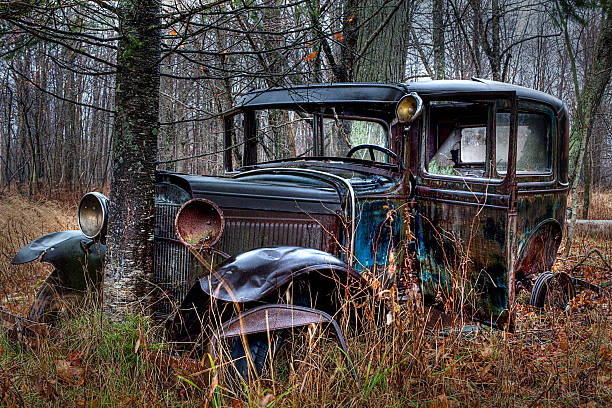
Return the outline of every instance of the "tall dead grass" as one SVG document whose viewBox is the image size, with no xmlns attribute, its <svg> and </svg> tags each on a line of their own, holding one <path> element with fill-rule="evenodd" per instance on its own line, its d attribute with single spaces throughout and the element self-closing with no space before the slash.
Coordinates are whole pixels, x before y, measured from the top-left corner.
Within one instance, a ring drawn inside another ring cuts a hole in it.
<svg viewBox="0 0 612 408">
<path fill-rule="evenodd" d="M 38 287 L 37 283 L 46 277 L 51 271 L 50 266 L 37 262 L 33 262 L 18 268 L 9 264 L 13 257 L 25 244 L 41 236 L 57 231 L 72 229 L 77 229 L 75 214 L 76 210 L 69 205 L 49 200 L 31 200 L 17 194 L 0 195 L 0 304 L 21 312 L 31 301 Z"/>
<path fill-rule="evenodd" d="M 593 219 L 612 220 L 612 191 L 596 191 L 592 193 L 591 202 L 589 212 L 589 219 Z"/>
<path fill-rule="evenodd" d="M 159 337 L 160 328 L 146 319 L 132 317 L 122 324 L 114 324 L 104 319 L 94 298 L 88 309 L 73 311 L 73 317 L 62 324 L 57 337 L 43 342 L 41 349 L 31 350 L 10 343 L 0 330 L 0 406 L 88 406 L 299 407 L 391 407 L 518 406 L 522 407 L 561 406 L 603 407 L 612 405 L 612 297 L 609 288 L 599 298 L 588 292 L 581 292 L 566 313 L 554 310 L 536 311 L 521 304 L 515 333 L 445 321 L 444 327 L 436 323 L 438 315 L 413 298 L 404 306 L 389 302 L 390 316 L 376 314 L 377 300 L 371 298 L 364 308 L 348 310 L 349 314 L 359 313 L 363 325 L 359 327 L 341 321 L 358 379 L 352 378 L 339 348 L 319 326 L 294 331 L 279 352 L 275 363 L 265 376 L 250 383 L 232 386 L 225 369 L 230 362 L 221 358 L 215 367 L 216 380 L 209 386 L 207 369 L 171 370 L 144 357 L 143 351 L 169 350 Z M 42 278 L 46 272 L 35 262 L 29 268 L 8 266 L 11 257 L 26 241 L 55 230 L 74 228 L 74 210 L 49 202 L 33 202 L 14 196 L 0 198 L 0 221 L 3 299 L 25 292 L 32 293 L 31 281 Z M 586 270 L 597 283 L 610 278 L 608 272 L 596 265 Z M 609 242 L 595 242 L 610 258 L 612 252 Z M 573 255 L 582 254 L 583 247 L 578 245 Z M 12 281 L 10 276 L 30 277 Z"/>
</svg>

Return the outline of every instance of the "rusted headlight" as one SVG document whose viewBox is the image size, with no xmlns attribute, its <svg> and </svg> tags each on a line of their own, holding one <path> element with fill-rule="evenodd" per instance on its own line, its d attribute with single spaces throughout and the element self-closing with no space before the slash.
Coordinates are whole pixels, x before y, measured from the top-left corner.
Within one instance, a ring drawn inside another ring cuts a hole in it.
<svg viewBox="0 0 612 408">
<path fill-rule="evenodd" d="M 220 239 L 223 232 L 225 222 L 222 211 L 217 205 L 210 201 L 205 199 L 192 199 L 184 204 L 179 210 L 175 219 L 175 229 L 180 241 L 190 248 L 198 251 L 213 246 Z"/>
<path fill-rule="evenodd" d="M 397 105 L 396 110 L 396 115 L 399 122 L 410 122 L 418 118 L 422 111 L 422 100 L 417 93 L 411 91 L 411 93 L 401 98 Z"/>
<path fill-rule="evenodd" d="M 108 198 L 103 194 L 96 192 L 89 192 L 83 196 L 79 204 L 78 209 L 77 218 L 79 227 L 85 236 L 91 239 L 104 238 L 106 234 L 106 230 L 108 218 Z"/>
</svg>

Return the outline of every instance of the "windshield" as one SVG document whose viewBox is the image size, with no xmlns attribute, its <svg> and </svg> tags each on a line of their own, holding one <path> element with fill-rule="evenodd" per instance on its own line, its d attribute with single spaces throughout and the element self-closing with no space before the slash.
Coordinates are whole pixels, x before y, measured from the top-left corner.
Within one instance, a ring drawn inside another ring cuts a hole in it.
<svg viewBox="0 0 612 408">
<path fill-rule="evenodd" d="M 226 134 L 226 142 L 230 149 L 233 170 L 244 165 L 287 159 L 314 157 L 347 157 L 352 148 L 361 145 L 374 145 L 389 149 L 389 131 L 384 123 L 372 119 L 349 117 L 332 114 L 314 114 L 291 110 L 270 109 L 268 110 L 258 110 L 249 114 L 240 113 L 228 119 L 225 126 L 230 129 Z M 364 147 L 356 149 L 350 156 L 358 159 L 371 160 L 370 150 Z M 389 156 L 378 150 L 371 150 L 375 161 L 385 163 L 389 161 Z"/>
</svg>

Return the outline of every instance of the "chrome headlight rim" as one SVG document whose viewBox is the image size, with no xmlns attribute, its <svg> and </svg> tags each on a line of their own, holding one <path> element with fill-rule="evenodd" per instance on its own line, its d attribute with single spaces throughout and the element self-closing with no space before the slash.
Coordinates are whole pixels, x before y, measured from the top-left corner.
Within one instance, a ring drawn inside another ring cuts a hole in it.
<svg viewBox="0 0 612 408">
<path fill-rule="evenodd" d="M 105 239 L 108 220 L 108 203 L 109 199 L 103 194 L 98 192 L 87 192 L 81 199 L 78 206 L 77 215 L 77 222 L 80 230 L 88 239 Z M 89 213 L 88 216 L 90 224 L 92 215 L 96 214 L 96 219 L 95 226 L 85 224 L 85 216 L 84 211 L 88 205 L 94 207 L 94 211 Z"/>
<path fill-rule="evenodd" d="M 421 116 L 423 109 L 423 102 L 420 96 L 415 92 L 410 92 L 402 97 L 396 104 L 396 116 L 397 120 L 401 123 L 410 123 L 417 119 Z M 414 111 L 402 112 L 406 110 L 404 107 L 406 104 L 410 104 L 414 106 Z"/>
</svg>

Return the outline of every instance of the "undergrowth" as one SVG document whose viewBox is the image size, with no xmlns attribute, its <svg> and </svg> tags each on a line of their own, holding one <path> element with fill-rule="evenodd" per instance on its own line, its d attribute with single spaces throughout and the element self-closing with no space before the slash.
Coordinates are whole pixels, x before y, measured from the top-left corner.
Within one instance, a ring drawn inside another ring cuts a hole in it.
<svg viewBox="0 0 612 408">
<path fill-rule="evenodd" d="M 119 325 L 106 319 L 93 299 L 87 308 L 76 311 L 58 327 L 58 335 L 45 339 L 37 349 L 10 342 L 4 331 L 0 329 L 0 405 L 8 407 L 26 406 L 31 407 L 165 406 L 178 407 L 395 407 L 514 406 L 526 407 L 563 406 L 603 407 L 612 405 L 612 296 L 609 288 L 599 297 L 582 290 L 566 312 L 552 310 L 536 311 L 525 305 L 519 305 L 516 331 L 512 333 L 480 326 L 461 326 L 446 322 L 443 331 L 438 321 L 439 314 L 413 298 L 406 305 L 391 308 L 392 316 L 377 316 L 371 308 L 360 309 L 363 325 L 359 330 L 341 321 L 358 380 L 353 379 L 338 344 L 319 327 L 296 330 L 280 350 L 274 364 L 264 377 L 247 384 L 233 384 L 227 371 L 228 361 L 221 359 L 210 371 L 207 364 L 172 369 L 152 356 L 169 350 L 162 340 L 159 323 L 134 315 Z M 26 241 L 59 229 L 73 228 L 74 211 L 48 201 L 36 203 L 16 197 L 0 198 L 1 301 L 16 310 L 35 292 L 36 284 L 48 271 L 33 263 L 25 267 L 8 266 L 11 257 Z M 578 272 L 581 276 L 595 283 L 611 280 L 609 273 L 594 259 Z M 582 238 L 573 251 L 574 258 L 594 245 L 600 248 L 609 260 L 612 250 L 609 241 Z M 568 261 L 556 264 L 556 269 L 569 269 L 573 264 Z"/>
</svg>

